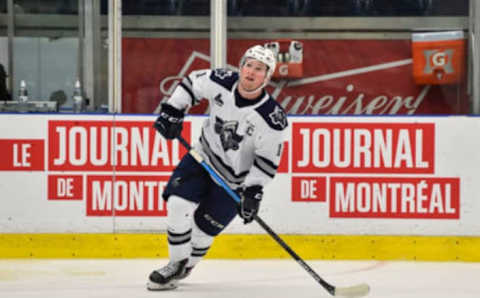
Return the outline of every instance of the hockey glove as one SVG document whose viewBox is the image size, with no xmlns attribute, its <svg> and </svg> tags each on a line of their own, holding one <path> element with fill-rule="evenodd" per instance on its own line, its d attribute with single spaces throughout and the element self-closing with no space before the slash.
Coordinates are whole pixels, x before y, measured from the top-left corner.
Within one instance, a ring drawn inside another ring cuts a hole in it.
<svg viewBox="0 0 480 298">
<path fill-rule="evenodd" d="M 166 103 L 162 103 L 161 107 L 160 116 L 156 120 L 153 126 L 161 135 L 167 139 L 175 139 L 180 135 L 183 128 L 183 124 L 184 112 Z"/>
<path fill-rule="evenodd" d="M 247 224 L 253 221 L 255 216 L 259 210 L 261 200 L 263 196 L 263 187 L 260 185 L 251 185 L 253 186 L 243 187 L 237 190 L 239 194 L 241 199 L 238 212 L 240 217 L 244 220 L 244 224 Z"/>
</svg>

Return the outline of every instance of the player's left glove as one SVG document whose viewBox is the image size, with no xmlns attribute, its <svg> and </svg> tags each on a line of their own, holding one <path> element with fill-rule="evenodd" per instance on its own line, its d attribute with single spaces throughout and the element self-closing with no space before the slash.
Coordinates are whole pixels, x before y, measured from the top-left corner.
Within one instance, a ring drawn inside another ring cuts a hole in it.
<svg viewBox="0 0 480 298">
<path fill-rule="evenodd" d="M 180 135 L 183 128 L 183 124 L 184 112 L 166 103 L 162 103 L 161 108 L 160 114 L 154 123 L 154 127 L 161 135 L 167 139 L 175 139 Z"/>
<path fill-rule="evenodd" d="M 243 187 L 237 190 L 241 199 L 238 210 L 239 216 L 244 220 L 244 224 L 247 224 L 253 221 L 254 217 L 258 213 L 260 205 L 263 195 L 263 187 L 260 185 L 251 185 L 253 186 Z"/>
</svg>

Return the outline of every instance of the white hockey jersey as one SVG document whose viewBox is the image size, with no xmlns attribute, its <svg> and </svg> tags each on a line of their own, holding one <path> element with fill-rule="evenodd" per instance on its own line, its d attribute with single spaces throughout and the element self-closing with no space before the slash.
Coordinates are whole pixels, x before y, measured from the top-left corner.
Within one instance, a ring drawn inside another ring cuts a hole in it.
<svg viewBox="0 0 480 298">
<path fill-rule="evenodd" d="M 233 188 L 243 185 L 249 186 L 257 184 L 264 185 L 274 177 L 277 171 L 283 149 L 288 124 L 286 115 L 281 106 L 265 91 L 257 100 L 250 100 L 242 98 L 236 88 L 239 78 L 239 73 L 224 69 L 194 71 L 182 80 L 168 101 L 169 104 L 179 109 L 186 110 L 203 98 L 209 99 L 210 116 L 203 124 L 201 137 L 194 147 L 203 157 L 208 164 Z"/>
</svg>

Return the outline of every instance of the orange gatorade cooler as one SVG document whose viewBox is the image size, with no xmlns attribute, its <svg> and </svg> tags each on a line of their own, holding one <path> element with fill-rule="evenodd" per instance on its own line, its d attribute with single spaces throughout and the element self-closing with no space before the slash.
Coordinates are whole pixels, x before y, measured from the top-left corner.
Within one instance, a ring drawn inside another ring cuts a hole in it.
<svg viewBox="0 0 480 298">
<path fill-rule="evenodd" d="M 412 34 L 413 77 L 417 84 L 450 84 L 459 82 L 464 77 L 465 65 L 465 58 L 466 42 L 463 31 L 450 31 L 446 32 L 418 33 Z"/>
<path fill-rule="evenodd" d="M 266 47 L 271 49 L 274 53 L 277 59 L 277 64 L 276 69 L 272 77 L 278 79 L 288 79 L 301 78 L 303 75 L 303 43 L 299 41 L 288 39 L 281 39 L 276 41 L 272 42 L 266 44 Z"/>
</svg>

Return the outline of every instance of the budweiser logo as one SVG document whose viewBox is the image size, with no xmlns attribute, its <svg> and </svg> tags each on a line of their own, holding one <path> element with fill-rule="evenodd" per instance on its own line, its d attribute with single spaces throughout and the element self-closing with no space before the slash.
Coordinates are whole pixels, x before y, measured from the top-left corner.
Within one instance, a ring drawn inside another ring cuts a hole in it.
<svg viewBox="0 0 480 298">
<path fill-rule="evenodd" d="M 344 83 L 344 87 L 341 87 L 330 93 L 322 93 L 323 88 L 320 84 L 326 81 L 342 79 L 346 80 L 352 76 L 395 68 L 411 64 L 413 59 L 406 59 L 397 61 L 368 66 L 334 73 L 325 74 L 294 80 L 271 81 L 267 87 L 271 94 L 282 106 L 288 114 L 322 114 L 339 115 L 352 114 L 356 115 L 367 114 L 381 115 L 386 114 L 415 114 L 417 110 L 424 100 L 430 89 L 429 85 L 423 87 L 418 94 L 371 94 L 351 82 Z M 177 75 L 166 77 L 160 82 L 160 91 L 163 96 L 162 101 L 167 99 L 172 93 L 182 78 L 195 68 L 195 61 L 201 60 L 205 62 L 211 59 L 207 56 L 194 50 Z M 228 69 L 239 70 L 236 66 L 228 65 Z M 160 104 L 154 111 L 159 112 Z M 206 108 L 202 112 L 207 112 Z"/>
<path fill-rule="evenodd" d="M 363 92 L 354 92 L 355 88 L 353 84 L 349 84 L 346 88 L 345 95 L 335 96 L 332 94 L 321 94 L 317 95 L 313 94 L 304 96 L 295 96 L 285 95 L 276 99 L 289 114 L 329 114 L 333 115 L 352 114 L 375 114 L 379 115 L 384 114 L 414 114 L 424 99 L 431 86 L 425 86 L 417 96 L 403 96 L 399 95 L 391 96 L 384 94 L 368 97 Z"/>
</svg>

